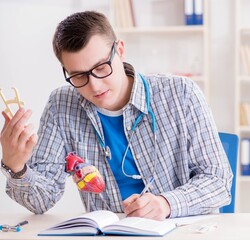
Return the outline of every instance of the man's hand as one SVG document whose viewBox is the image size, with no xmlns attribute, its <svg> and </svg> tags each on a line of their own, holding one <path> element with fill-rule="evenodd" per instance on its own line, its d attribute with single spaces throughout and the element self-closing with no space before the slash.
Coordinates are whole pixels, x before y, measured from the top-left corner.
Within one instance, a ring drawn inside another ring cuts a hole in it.
<svg viewBox="0 0 250 240">
<path fill-rule="evenodd" d="M 156 196 L 150 193 L 146 193 L 141 196 L 138 194 L 134 194 L 123 201 L 123 205 L 125 214 L 130 217 L 134 216 L 137 217 L 141 217 L 148 218 L 156 220 L 163 220 L 168 217 L 169 217 L 170 213 L 170 206 L 167 200 L 162 196 Z"/>
<path fill-rule="evenodd" d="M 14 172 L 18 172 L 22 170 L 25 164 L 30 157 L 33 149 L 37 141 L 37 134 L 33 133 L 34 128 L 32 124 L 27 124 L 28 121 L 32 113 L 30 109 L 26 111 L 22 108 L 20 108 L 11 120 L 5 112 L 1 112 L 5 119 L 5 123 L 3 128 L 1 132 L 0 140 L 2 147 L 2 156 L 3 156 L 2 160 L 4 164 L 8 167 Z"/>
</svg>

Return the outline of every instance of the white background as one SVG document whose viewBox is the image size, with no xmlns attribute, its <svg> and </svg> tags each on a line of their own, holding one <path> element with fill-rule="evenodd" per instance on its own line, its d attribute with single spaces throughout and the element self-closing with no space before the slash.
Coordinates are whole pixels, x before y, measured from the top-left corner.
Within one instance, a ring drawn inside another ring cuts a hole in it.
<svg viewBox="0 0 250 240">
<path fill-rule="evenodd" d="M 99 10 L 107 13 L 105 6 L 108 1 L 90 0 L 92 1 L 68 0 L 0 0 L 0 88 L 2 88 L 7 99 L 14 97 L 11 87 L 15 86 L 19 89 L 20 97 L 25 103 L 25 107 L 32 109 L 33 113 L 31 120 L 37 130 L 40 117 L 49 95 L 52 90 L 60 86 L 65 84 L 60 65 L 53 53 L 52 44 L 51 44 L 54 31 L 58 23 L 71 13 L 88 9 Z M 211 30 L 211 63 L 210 104 L 219 131 L 234 132 L 234 125 L 232 111 L 234 104 L 234 24 L 234 0 L 209 0 L 211 9 L 211 18 L 210 22 Z M 56 212 L 68 211 L 79 212 L 79 209 L 83 209 L 77 190 L 71 179 L 68 179 L 67 183 L 66 192 L 63 197 L 51 211 Z M 5 192 L 5 178 L 0 172 L 0 213 L 5 211 L 12 212 L 27 212 L 27 210 L 20 206 L 8 197 Z M 0 130 L 5 122 L 0 114 Z M 0 109 L 4 107 L 0 100 Z M 143 17 L 143 4 L 141 11 Z"/>
</svg>

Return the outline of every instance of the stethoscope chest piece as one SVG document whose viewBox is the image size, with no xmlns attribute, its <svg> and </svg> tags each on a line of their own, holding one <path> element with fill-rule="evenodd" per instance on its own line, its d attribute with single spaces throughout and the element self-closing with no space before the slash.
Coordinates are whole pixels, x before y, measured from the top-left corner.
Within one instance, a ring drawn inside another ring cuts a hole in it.
<svg viewBox="0 0 250 240">
<path fill-rule="evenodd" d="M 105 157 L 109 160 L 113 159 L 112 158 L 111 151 L 109 147 L 107 146 L 104 147 L 104 151 Z"/>
</svg>

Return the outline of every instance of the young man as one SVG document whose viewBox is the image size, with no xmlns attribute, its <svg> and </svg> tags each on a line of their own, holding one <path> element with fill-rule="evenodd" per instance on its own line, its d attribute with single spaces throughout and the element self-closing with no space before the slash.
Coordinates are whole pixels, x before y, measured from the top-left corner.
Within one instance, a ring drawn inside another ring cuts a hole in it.
<svg viewBox="0 0 250 240">
<path fill-rule="evenodd" d="M 68 175 L 65 171 L 65 159 L 68 153 L 73 151 L 99 170 L 105 181 L 106 187 L 102 195 L 110 209 L 115 212 L 124 212 L 129 216 L 138 216 L 161 220 L 165 218 L 209 213 L 230 202 L 230 193 L 232 177 L 230 166 L 219 139 L 217 130 L 209 108 L 196 84 L 187 78 L 168 75 L 141 75 L 129 64 L 124 62 L 125 56 L 125 46 L 123 41 L 118 39 L 105 16 L 96 12 L 89 11 L 72 14 L 59 24 L 54 35 L 53 44 L 55 54 L 61 63 L 67 86 L 56 89 L 51 95 L 42 116 L 38 136 L 32 132 L 32 125 L 27 123 L 31 114 L 30 110 L 19 109 L 11 121 L 4 112 L 5 124 L 2 131 L 1 140 L 3 153 L 2 170 L 7 176 L 7 194 L 16 201 L 33 212 L 40 214 L 51 208 L 63 196 L 66 179 Z M 90 197 L 90 210 L 102 209 L 106 206 L 98 194 L 92 193 Z M 148 183 L 153 183 L 148 192 L 140 194 Z M 84 205 L 86 202 L 86 192 L 80 192 Z"/>
</svg>

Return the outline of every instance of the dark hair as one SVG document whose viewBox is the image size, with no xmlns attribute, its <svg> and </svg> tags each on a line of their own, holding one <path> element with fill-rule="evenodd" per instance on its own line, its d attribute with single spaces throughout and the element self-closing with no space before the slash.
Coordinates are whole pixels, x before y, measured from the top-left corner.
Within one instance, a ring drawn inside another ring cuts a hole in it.
<svg viewBox="0 0 250 240">
<path fill-rule="evenodd" d="M 95 35 L 102 35 L 106 37 L 108 42 L 110 41 L 110 46 L 116 40 L 116 36 L 112 27 L 109 21 L 106 16 L 100 13 L 93 11 L 87 11 L 75 13 L 69 16 L 65 19 L 59 23 L 56 29 L 53 40 L 53 46 L 54 52 L 57 58 L 61 61 L 61 54 L 63 51 L 74 52 L 78 51 L 86 46 L 91 37 Z"/>
</svg>

